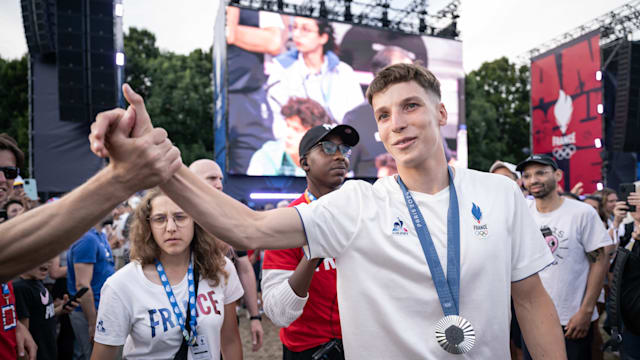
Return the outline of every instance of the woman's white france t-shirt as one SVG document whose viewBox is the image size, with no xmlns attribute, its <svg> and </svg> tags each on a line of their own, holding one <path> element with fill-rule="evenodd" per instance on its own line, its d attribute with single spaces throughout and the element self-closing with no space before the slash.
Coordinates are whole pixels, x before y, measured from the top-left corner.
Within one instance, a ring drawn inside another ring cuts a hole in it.
<svg viewBox="0 0 640 360">
<path fill-rule="evenodd" d="M 95 341 L 102 344 L 116 346 L 124 345 L 123 357 L 129 359 L 173 359 L 182 342 L 182 332 L 163 287 L 150 281 L 144 274 L 141 265 L 137 262 L 131 262 L 117 272 L 106 281 L 101 291 L 101 299 L 96 322 Z M 224 318 L 224 306 L 237 300 L 243 295 L 243 290 L 234 266 L 226 257 L 225 271 L 230 275 L 225 283 L 222 275 L 218 287 L 211 287 L 206 279 L 200 279 L 196 304 L 197 308 L 197 335 L 205 334 L 212 359 L 218 359 L 220 352 L 220 333 Z M 180 283 L 172 287 L 184 316 L 188 298 L 187 279 L 186 274 Z M 188 359 L 192 359 L 191 351 Z"/>
</svg>

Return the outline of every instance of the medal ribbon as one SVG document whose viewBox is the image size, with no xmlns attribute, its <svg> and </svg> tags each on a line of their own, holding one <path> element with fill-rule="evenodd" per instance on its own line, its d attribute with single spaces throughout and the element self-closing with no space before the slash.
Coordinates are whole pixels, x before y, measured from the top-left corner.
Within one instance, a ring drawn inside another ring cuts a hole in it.
<svg viewBox="0 0 640 360">
<path fill-rule="evenodd" d="M 459 211 L 457 195 L 453 181 L 453 175 L 451 167 L 448 167 L 449 183 L 449 206 L 447 216 L 447 276 L 445 276 L 432 239 L 425 221 L 421 212 L 412 197 L 406 186 L 398 175 L 398 182 L 403 193 L 405 201 L 422 247 L 424 254 L 426 260 L 445 316 L 454 315 L 459 315 L 460 250 L 460 238 Z"/>
<path fill-rule="evenodd" d="M 196 342 L 197 333 L 196 329 L 197 323 L 197 316 L 195 302 L 196 298 L 194 282 L 193 266 L 191 259 L 189 262 L 188 272 L 187 276 L 188 282 L 189 306 L 190 310 L 190 319 L 189 323 L 191 330 L 191 337 L 185 326 L 185 318 L 181 310 L 178 305 L 171 286 L 169 282 L 163 267 L 159 260 L 155 259 L 155 265 L 164 289 L 174 313 L 177 319 L 187 344 L 193 346 Z"/>
</svg>

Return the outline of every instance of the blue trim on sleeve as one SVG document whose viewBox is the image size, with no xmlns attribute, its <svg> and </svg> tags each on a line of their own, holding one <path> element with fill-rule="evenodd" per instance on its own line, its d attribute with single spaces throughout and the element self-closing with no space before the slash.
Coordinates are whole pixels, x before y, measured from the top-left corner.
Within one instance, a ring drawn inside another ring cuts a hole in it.
<svg viewBox="0 0 640 360">
<path fill-rule="evenodd" d="M 309 260 L 311 259 L 311 254 L 310 247 L 306 230 L 305 224 L 301 214 L 297 207 L 294 207 L 298 214 L 303 227 L 303 230 L 305 237 L 307 245 L 303 246 L 302 247 L 304 253 L 308 261 Z"/>
</svg>

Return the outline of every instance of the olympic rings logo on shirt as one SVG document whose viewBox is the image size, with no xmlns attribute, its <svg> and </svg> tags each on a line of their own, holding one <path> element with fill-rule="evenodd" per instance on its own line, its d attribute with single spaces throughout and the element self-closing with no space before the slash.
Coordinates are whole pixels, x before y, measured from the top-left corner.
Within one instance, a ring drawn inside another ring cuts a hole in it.
<svg viewBox="0 0 640 360">
<path fill-rule="evenodd" d="M 479 237 L 484 237 L 488 236 L 488 230 L 486 229 L 484 230 L 477 230 L 475 231 L 475 235 Z"/>
<path fill-rule="evenodd" d="M 561 160 L 570 159 L 576 151 L 577 150 L 575 145 L 571 144 L 558 148 L 554 148 L 552 151 L 553 155 L 557 160 Z"/>
</svg>

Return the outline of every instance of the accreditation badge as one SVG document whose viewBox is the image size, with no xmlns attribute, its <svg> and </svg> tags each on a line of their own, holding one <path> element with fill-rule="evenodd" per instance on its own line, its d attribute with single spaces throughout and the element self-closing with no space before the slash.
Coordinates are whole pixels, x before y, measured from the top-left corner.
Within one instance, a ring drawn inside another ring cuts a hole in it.
<svg viewBox="0 0 640 360">
<path fill-rule="evenodd" d="M 194 345 L 191 345 L 190 348 L 192 352 L 192 356 L 193 360 L 207 360 L 212 358 L 212 355 L 210 353 L 206 338 L 204 334 L 198 334 Z"/>
</svg>

